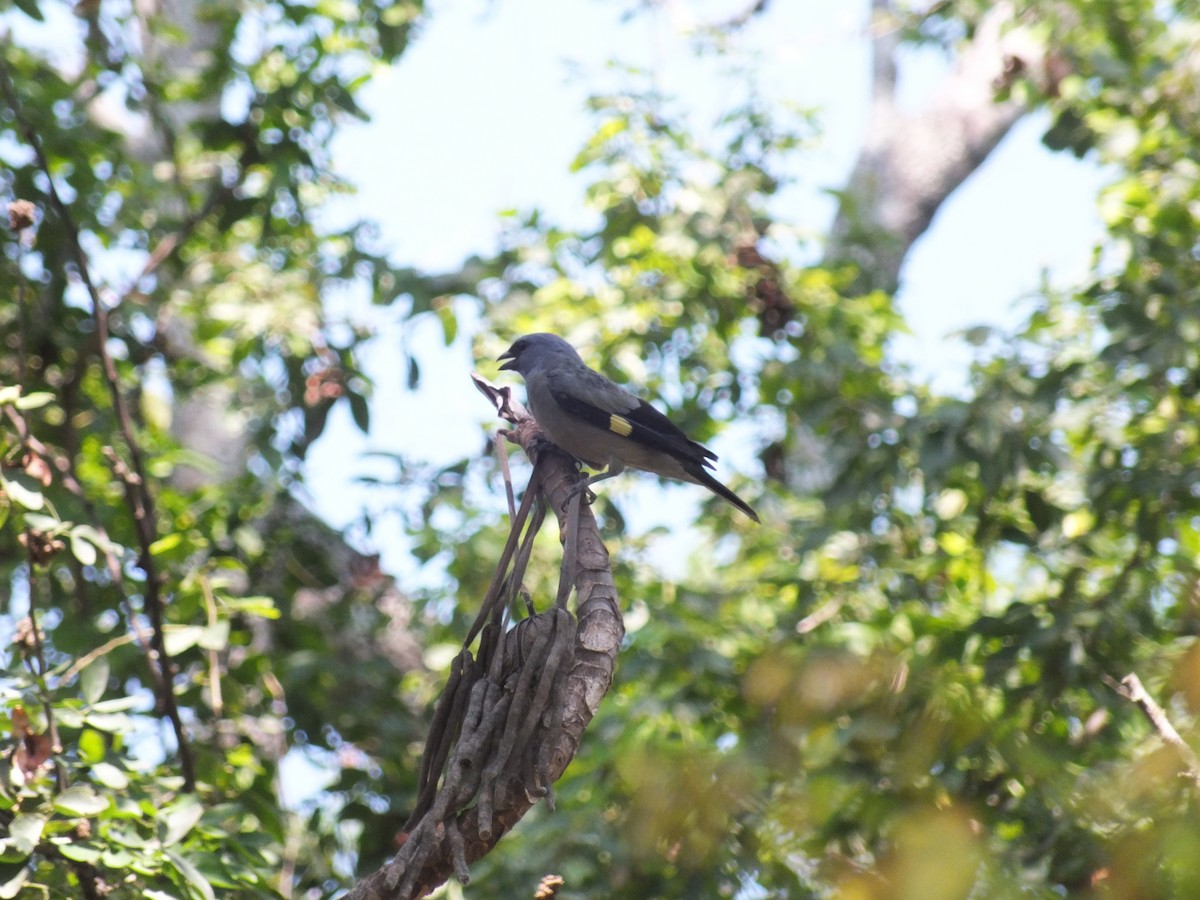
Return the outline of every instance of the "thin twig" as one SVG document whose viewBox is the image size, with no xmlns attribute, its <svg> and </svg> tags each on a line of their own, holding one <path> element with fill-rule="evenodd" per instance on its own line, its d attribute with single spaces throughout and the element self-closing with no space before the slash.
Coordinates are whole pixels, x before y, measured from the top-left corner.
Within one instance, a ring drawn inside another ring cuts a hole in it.
<svg viewBox="0 0 1200 900">
<path fill-rule="evenodd" d="M 512 483 L 507 450 L 506 430 L 499 430 L 494 438 L 498 460 L 500 464 L 505 486 L 510 522 L 515 522 L 516 514 L 515 494 Z"/>
<path fill-rule="evenodd" d="M 214 716 L 221 718 L 223 707 L 223 701 L 221 683 L 221 670 L 219 654 L 215 647 L 210 647 L 209 652 L 210 684 L 210 703 Z M 209 580 L 207 576 L 201 576 L 200 582 L 206 606 L 208 627 L 212 630 L 218 624 L 217 611 L 215 601 Z"/>
<path fill-rule="evenodd" d="M 28 573 L 28 618 L 36 668 L 26 652 L 25 662 L 36 683 L 38 696 L 46 717 L 52 752 L 55 757 L 56 782 L 60 792 L 66 788 L 65 774 L 57 757 L 62 751 L 52 702 L 46 680 L 47 667 L 43 637 L 37 618 L 37 593 L 39 582 L 37 575 L 37 537 L 32 528 L 27 528 L 25 533 Z M 27 285 L 23 270 L 27 230 L 32 227 L 32 206 L 24 200 L 9 205 L 10 223 L 16 232 L 18 249 L 16 263 L 18 274 L 17 302 L 18 306 L 17 351 L 18 384 L 23 393 L 28 388 L 27 329 L 29 321 L 26 308 Z M 30 453 L 28 444 L 29 432 L 28 422 L 23 409 L 9 410 L 19 431 L 23 457 Z"/>
<path fill-rule="evenodd" d="M 46 178 L 48 196 L 65 229 L 79 277 L 91 299 L 96 330 L 97 352 L 110 395 L 114 414 L 129 456 L 132 478 L 126 482 L 126 497 L 134 522 L 139 548 L 138 566 L 145 574 L 145 606 L 150 618 L 152 631 L 151 644 L 161 677 L 159 700 L 162 712 L 170 721 L 176 737 L 185 792 L 195 790 L 195 764 L 173 691 L 173 663 L 165 648 L 163 632 L 163 602 L 159 574 L 150 549 L 156 538 L 156 519 L 154 499 L 146 477 L 143 453 L 135 436 L 131 417 L 121 389 L 115 362 L 108 349 L 110 334 L 108 311 L 92 278 L 86 255 L 82 247 L 78 225 L 57 189 L 49 162 L 39 136 L 24 117 L 6 65 L 0 59 L 0 87 L 26 142 L 32 150 L 39 169 Z"/>
<path fill-rule="evenodd" d="M 133 636 L 137 640 L 157 686 L 160 682 L 160 672 L 155 662 L 149 636 L 141 626 L 122 588 L 123 574 L 121 562 L 112 549 L 114 545 L 105 529 L 96 516 L 95 505 L 87 495 L 75 474 L 73 460 L 68 456 L 44 444 L 32 434 L 27 434 L 23 440 L 27 447 L 44 459 L 50 460 L 58 471 L 61 483 L 65 489 L 79 500 L 104 544 L 103 550 L 107 570 L 119 597 L 119 604 L 130 626 Z M 23 421 L 9 404 L 4 411 L 19 429 Z M 111 641 L 98 651 L 93 651 L 84 658 L 89 660 L 114 642 Z"/>
<path fill-rule="evenodd" d="M 137 634 L 127 633 L 116 637 L 75 660 L 63 673 L 60 680 L 64 684 L 68 683 L 96 660 L 117 648 L 132 642 L 137 638 Z"/>
<path fill-rule="evenodd" d="M 18 317 L 17 340 L 17 382 L 24 389 L 27 385 L 27 350 L 28 338 L 27 331 L 28 323 L 27 300 L 28 286 L 23 267 L 28 238 L 32 235 L 33 217 L 33 205 L 26 201 L 18 200 L 9 204 L 8 209 L 10 226 L 17 234 L 17 257 L 15 263 L 17 275 L 17 297 Z"/>
<path fill-rule="evenodd" d="M 1137 706 L 1159 737 L 1176 751 L 1186 768 L 1188 777 L 1200 788 L 1200 758 L 1192 748 L 1181 736 L 1170 721 L 1166 713 L 1145 688 L 1137 675 L 1130 673 L 1118 682 L 1108 676 L 1104 676 L 1105 682 L 1122 696 Z"/>
<path fill-rule="evenodd" d="M 825 623 L 835 618 L 842 608 L 842 602 L 838 600 L 830 600 L 803 618 L 796 626 L 796 632 L 801 635 L 809 633 Z"/>
<path fill-rule="evenodd" d="M 30 642 L 34 650 L 35 667 L 28 654 L 24 654 L 25 663 L 36 683 L 38 697 L 47 720 L 47 730 L 51 743 L 51 751 L 54 757 L 57 789 L 61 792 L 66 789 L 66 775 L 59 758 L 63 749 L 57 728 L 53 705 L 46 679 L 47 667 L 43 637 L 38 623 L 36 594 L 38 585 L 36 562 L 35 540 L 31 530 L 26 530 L 29 600 L 28 618 L 30 629 Z"/>
<path fill-rule="evenodd" d="M 755 0 L 744 9 L 714 26 L 717 31 L 730 32 L 738 30 L 744 27 L 754 18 L 764 12 L 769 4 L 769 0 Z"/>
</svg>

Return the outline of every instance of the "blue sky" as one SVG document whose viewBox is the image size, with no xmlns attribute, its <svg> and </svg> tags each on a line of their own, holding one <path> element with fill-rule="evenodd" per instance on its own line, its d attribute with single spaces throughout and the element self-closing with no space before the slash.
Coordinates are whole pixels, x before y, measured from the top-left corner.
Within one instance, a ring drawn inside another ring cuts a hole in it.
<svg viewBox="0 0 1200 900">
<path fill-rule="evenodd" d="M 585 109 L 585 98 L 621 83 L 610 61 L 642 68 L 702 126 L 745 92 L 745 82 L 728 75 L 736 63 L 754 62 L 760 94 L 772 100 L 818 111 L 823 133 L 819 146 L 796 159 L 797 184 L 778 213 L 804 229 L 823 232 L 834 212 L 826 190 L 843 184 L 866 127 L 869 70 L 865 0 L 775 4 L 737 38 L 732 57 L 697 56 L 686 32 L 688 9 L 697 21 L 717 21 L 741 7 L 736 3 L 673 3 L 623 19 L 620 4 L 523 0 L 434 0 L 428 21 L 398 67 L 379 73 L 363 99 L 373 122 L 345 129 L 335 144 L 335 165 L 361 188 L 343 212 L 376 220 L 397 261 L 429 271 L 452 269 L 469 255 L 493 249 L 501 210 L 538 208 L 566 227 L 587 222 L 582 181 L 568 167 L 594 125 Z M 1037 115 L 1021 123 L 976 174 L 949 199 L 906 263 L 898 301 L 913 331 L 895 350 L 942 390 L 959 390 L 971 350 L 953 334 L 978 323 L 1014 327 L 1044 271 L 1065 282 L 1084 273 L 1100 229 L 1095 198 L 1104 176 L 1095 166 L 1046 151 L 1038 142 L 1047 122 Z M 380 334 L 366 361 L 376 384 L 372 436 L 363 438 L 340 409 L 308 462 L 312 506 L 337 526 L 352 521 L 363 506 L 379 509 L 379 495 L 347 483 L 347 462 L 368 448 L 413 453 L 443 462 L 481 451 L 489 411 L 466 377 L 472 367 L 494 376 L 493 362 L 471 360 L 470 329 L 448 349 L 433 322 L 408 330 L 408 345 L 424 347 L 425 381 L 419 392 L 409 392 L 395 360 L 400 324 L 398 313 L 349 300 L 344 312 L 372 323 Z M 907 56 L 901 68 L 901 100 L 917 107 L 945 71 L 946 60 L 935 50 Z M 384 516 L 373 541 L 390 571 L 419 580 L 396 525 Z M 636 526 L 662 523 L 661 486 L 647 480 L 625 511 Z M 753 466 L 752 453 L 718 444 L 724 462 Z M 433 445 L 411 422 L 438 421 L 440 439 Z M 665 515 L 678 515 L 677 504 L 668 503 Z"/>
</svg>

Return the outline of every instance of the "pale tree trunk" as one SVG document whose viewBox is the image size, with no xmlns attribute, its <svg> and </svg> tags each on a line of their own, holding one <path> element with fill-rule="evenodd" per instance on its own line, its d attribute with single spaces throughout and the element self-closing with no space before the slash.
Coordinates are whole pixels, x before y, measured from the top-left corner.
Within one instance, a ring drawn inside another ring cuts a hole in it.
<svg viewBox="0 0 1200 900">
<path fill-rule="evenodd" d="M 1015 99 L 996 100 L 1019 76 L 1047 89 L 1047 52 L 1016 19 L 1012 3 L 1002 0 L 988 10 L 924 108 L 912 114 L 899 110 L 896 97 L 899 26 L 888 0 L 873 0 L 871 27 L 873 76 L 870 115 L 866 138 L 847 185 L 828 241 L 826 263 L 854 263 L 859 269 L 858 289 L 894 292 L 899 284 L 901 267 L 912 245 L 925 232 L 941 205 L 983 162 L 1016 122 L 1029 110 Z"/>
</svg>

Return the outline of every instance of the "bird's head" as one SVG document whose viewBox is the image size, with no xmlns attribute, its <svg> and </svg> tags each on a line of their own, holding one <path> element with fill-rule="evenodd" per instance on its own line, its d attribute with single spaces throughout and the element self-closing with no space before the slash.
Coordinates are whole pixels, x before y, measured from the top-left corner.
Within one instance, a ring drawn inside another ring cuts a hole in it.
<svg viewBox="0 0 1200 900">
<path fill-rule="evenodd" d="M 534 333 L 519 338 L 497 359 L 504 362 L 499 369 L 506 371 L 515 371 L 524 376 L 558 360 L 578 362 L 582 362 L 573 347 L 559 336 L 549 333 Z"/>
</svg>

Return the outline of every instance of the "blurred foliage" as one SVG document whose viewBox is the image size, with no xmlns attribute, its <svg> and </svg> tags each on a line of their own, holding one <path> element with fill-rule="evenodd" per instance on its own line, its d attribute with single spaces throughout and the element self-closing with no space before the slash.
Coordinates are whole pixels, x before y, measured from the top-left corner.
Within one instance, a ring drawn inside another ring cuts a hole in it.
<svg viewBox="0 0 1200 900">
<path fill-rule="evenodd" d="M 436 672 L 473 614 L 505 537 L 495 512 L 468 490 L 466 459 L 439 470 L 398 457 L 415 557 L 445 570 L 443 582 L 410 598 L 290 498 L 306 453 L 338 402 L 367 430 L 370 380 L 357 363 L 366 332 L 323 311 L 331 292 L 352 284 L 411 316 L 437 316 L 452 340 L 464 303 L 484 311 L 479 357 L 492 358 L 519 332 L 557 330 L 615 379 L 646 386 L 701 441 L 727 425 L 756 442 L 758 468 L 732 483 L 764 516 L 759 528 L 716 501 L 704 501 L 682 577 L 663 579 L 659 533 L 626 536 L 618 502 L 600 501 L 630 630 L 615 684 L 557 792 L 557 812 L 539 807 L 473 871 L 478 896 L 527 896 L 547 871 L 563 875 L 562 897 L 920 897 L 1101 895 L 1135 898 L 1197 895 L 1198 800 L 1178 758 L 1110 684 L 1136 671 L 1193 746 L 1200 704 L 1200 212 L 1200 23 L 1191 4 L 1077 1 L 1022 5 L 1022 16 L 1064 63 L 1052 97 L 1017 81 L 1011 92 L 1051 115 L 1046 142 L 1102 162 L 1113 175 L 1098 204 L 1108 230 L 1083 284 L 1047 287 L 1018 334 L 971 333 L 979 356 L 961 396 L 936 395 L 894 361 L 890 342 L 905 326 L 889 295 L 854 295 L 855 272 L 826 267 L 779 212 L 785 162 L 804 155 L 816 129 L 752 96 L 701 135 L 668 99 L 640 87 L 593 100 L 597 131 L 578 156 L 595 225 L 566 232 L 534 212 L 509 217 L 500 254 L 448 279 L 424 279 L 390 264 L 369 225 L 318 229 L 314 217 L 347 188 L 331 172 L 327 144 L 377 63 L 397 59 L 422 11 L 419 3 L 207 6 L 208 51 L 194 67 L 167 64 L 190 37 L 155 19 L 157 45 L 126 6 L 79 5 L 74 67 L 7 43 L 3 62 L 111 307 L 111 354 L 158 508 L 150 563 L 142 556 L 127 498 L 129 451 L 113 412 L 80 269 L 15 111 L 0 108 L 0 196 L 34 202 L 34 223 L 7 234 L 0 292 L 0 586 L 7 609 L 0 702 L 11 724 L 0 791 L 0 897 L 41 884 L 53 896 L 324 896 L 381 863 L 406 816 Z M 166 596 L 164 636 L 198 780 L 189 793 L 144 646 L 150 571 Z M 902 23 L 906 41 L 953 44 L 974 29 L 982 3 L 946 3 Z M 311 758 L 332 782 L 309 800 L 284 802 L 305 776 L 280 776 L 286 756 Z M 557 539 L 546 531 L 527 587 L 543 598 L 557 574 Z M 37 18 L 51 5 L 24 0 L 4 14 Z M 105 97 L 125 118 L 97 113 Z"/>
<path fill-rule="evenodd" d="M 377 829 L 363 842 L 352 820 L 384 803 L 367 785 L 380 778 L 402 795 L 415 784 L 413 746 L 424 736 L 418 702 L 396 705 L 402 679 L 420 668 L 419 650 L 407 629 L 413 609 L 369 558 L 355 554 L 289 496 L 302 461 L 336 403 L 347 403 L 359 427 L 367 429 L 369 380 L 357 367 L 364 330 L 324 314 L 323 299 L 350 284 L 381 302 L 411 302 L 414 314 L 429 300 L 404 293 L 412 275 L 392 267 L 368 224 L 317 228 L 316 217 L 347 188 L 331 170 L 329 143 L 339 123 L 362 116 L 355 98 L 376 66 L 398 58 L 422 9 L 420 2 L 141 6 L 31 2 L 6 11 L 1 32 L 37 36 L 28 18 L 76 24 L 58 37 L 49 56 L 6 38 L 2 54 L 11 96 L 0 102 L 0 199 L 31 201 L 32 220 L 7 231 L 0 303 L 0 521 L 0 593 L 6 609 L 0 690 L 6 749 L 0 788 L 0 897 L 38 888 L 54 896 L 324 896 L 350 877 L 359 848 L 391 840 Z M 53 204 L 34 143 L 40 145 L 110 314 L 107 344 L 157 508 L 147 562 L 126 497 L 135 475 L 99 358 L 95 323 L 67 223 Z M 188 792 L 175 733 L 165 718 L 153 647 L 150 576 L 165 598 L 163 637 L 197 779 Z M 319 765 L 282 781 L 280 765 L 288 750 Z M 314 792 L 329 771 L 336 777 L 325 794 Z"/>
</svg>

